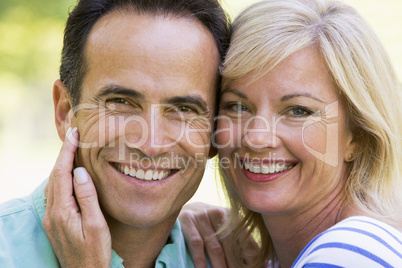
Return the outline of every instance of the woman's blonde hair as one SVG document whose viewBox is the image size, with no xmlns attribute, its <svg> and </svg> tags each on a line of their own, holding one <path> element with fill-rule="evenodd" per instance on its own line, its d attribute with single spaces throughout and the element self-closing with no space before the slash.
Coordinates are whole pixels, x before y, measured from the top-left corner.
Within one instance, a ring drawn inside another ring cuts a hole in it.
<svg viewBox="0 0 402 268">
<path fill-rule="evenodd" d="M 349 166 L 345 191 L 348 203 L 371 216 L 396 225 L 401 224 L 402 209 L 399 197 L 401 186 L 401 94 L 400 87 L 385 50 L 371 28 L 355 10 L 341 2 L 321 0 L 265 0 L 249 7 L 236 18 L 233 24 L 231 42 L 222 70 L 224 88 L 251 73 L 254 79 L 260 78 L 291 54 L 310 46 L 315 46 L 323 56 L 334 84 L 346 102 L 350 124 L 357 147 L 353 159 Z M 275 255 L 271 241 L 260 214 L 248 210 L 243 204 L 228 180 L 222 177 L 232 209 L 231 226 L 235 242 L 244 230 L 256 231 L 260 236 L 262 246 L 253 266 L 260 266 L 266 259 L 275 260 Z M 239 211 L 244 215 L 240 221 L 238 215 Z"/>
</svg>

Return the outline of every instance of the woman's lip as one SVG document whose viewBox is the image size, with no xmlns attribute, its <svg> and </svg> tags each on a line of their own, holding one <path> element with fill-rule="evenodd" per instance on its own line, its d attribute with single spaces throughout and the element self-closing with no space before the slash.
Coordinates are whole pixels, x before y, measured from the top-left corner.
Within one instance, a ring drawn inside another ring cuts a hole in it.
<svg viewBox="0 0 402 268">
<path fill-rule="evenodd" d="M 239 160 L 242 170 L 246 177 L 248 179 L 254 182 L 267 182 L 275 180 L 279 178 L 287 173 L 293 169 L 298 163 L 298 161 L 281 159 L 276 158 L 276 159 L 269 158 L 263 159 L 265 158 L 239 158 Z"/>
<path fill-rule="evenodd" d="M 299 162 L 298 161 L 290 160 L 284 160 L 284 158 L 277 157 L 276 159 L 255 158 L 238 158 L 240 162 L 242 165 L 246 162 L 254 164 L 274 164 L 283 163 L 287 165 L 295 165 Z"/>
<path fill-rule="evenodd" d="M 291 167 L 293 168 L 277 173 L 270 174 L 254 173 L 243 168 L 242 169 L 243 172 L 247 179 L 248 179 L 254 182 L 266 182 L 273 181 L 279 178 L 292 170 L 295 167 Z"/>
<path fill-rule="evenodd" d="M 261 173 L 266 175 L 270 174 L 281 173 L 287 170 L 292 168 L 298 163 L 297 161 L 293 161 L 285 160 L 280 161 L 269 159 L 271 160 L 266 161 L 263 159 L 252 159 L 250 162 L 249 159 L 239 159 L 240 166 L 247 171 L 248 171 L 255 174 L 259 174 Z"/>
</svg>

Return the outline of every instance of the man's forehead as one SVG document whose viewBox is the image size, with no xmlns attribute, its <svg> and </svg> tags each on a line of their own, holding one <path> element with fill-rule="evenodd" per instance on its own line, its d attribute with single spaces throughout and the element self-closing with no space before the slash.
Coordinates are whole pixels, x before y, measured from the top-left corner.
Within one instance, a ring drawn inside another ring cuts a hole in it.
<svg viewBox="0 0 402 268">
<path fill-rule="evenodd" d="M 199 96 L 204 100 L 214 100 L 216 93 L 211 91 L 211 86 L 214 92 L 217 88 L 218 76 L 219 54 L 212 35 L 201 23 L 190 22 L 180 18 L 163 18 L 146 15 L 111 13 L 102 18 L 95 26 L 89 37 L 86 49 L 86 57 L 88 72 L 84 79 L 82 96 L 90 97 L 96 92 L 86 92 L 86 84 L 96 85 L 97 90 L 113 85 L 112 87 L 117 87 L 135 91 L 149 98 L 153 96 L 159 98 L 157 102 L 160 103 L 160 98 Z"/>
<path fill-rule="evenodd" d="M 165 42 L 171 41 L 172 44 L 176 39 L 181 40 L 182 45 L 189 42 L 195 45 L 199 44 L 212 46 L 203 40 L 214 40 L 211 32 L 198 21 L 184 17 L 172 16 L 165 16 L 154 14 L 114 11 L 99 19 L 99 20 L 94 26 L 89 36 L 88 44 L 94 46 L 99 45 L 103 47 L 107 46 L 112 47 L 120 40 L 135 40 L 135 42 L 147 42 L 151 49 L 156 45 L 158 45 L 157 41 L 165 40 Z M 217 49 L 216 45 L 214 41 L 211 50 Z M 182 47 L 176 45 L 176 50 Z"/>
</svg>

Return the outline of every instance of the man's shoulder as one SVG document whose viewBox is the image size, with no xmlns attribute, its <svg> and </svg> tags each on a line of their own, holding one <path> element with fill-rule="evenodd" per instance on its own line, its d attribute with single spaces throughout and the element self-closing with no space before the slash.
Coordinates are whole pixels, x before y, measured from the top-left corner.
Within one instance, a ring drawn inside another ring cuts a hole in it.
<svg viewBox="0 0 402 268">
<path fill-rule="evenodd" d="M 59 267 L 58 263 L 51 246 L 47 238 L 41 223 L 41 218 L 37 213 L 36 202 L 44 202 L 36 198 L 35 200 L 35 192 L 27 197 L 10 200 L 0 205 L 0 267 Z"/>
<path fill-rule="evenodd" d="M 22 198 L 18 198 L 7 201 L 1 204 L 0 205 L 0 220 L 1 220 L 13 215 L 18 214 L 27 210 L 30 210 L 32 207 L 32 205 L 28 197 L 24 197 Z"/>
<path fill-rule="evenodd" d="M 318 264 L 316 263 L 336 265 L 343 267 L 402 267 L 402 233 L 386 223 L 367 217 L 357 216 L 359 217 L 351 217 L 342 221 L 316 237 L 306 246 L 295 263 L 293 267 L 302 267 L 307 264 Z"/>
<path fill-rule="evenodd" d="M 37 222 L 41 222 L 40 217 L 44 215 L 38 215 L 38 209 L 44 209 L 43 200 L 43 195 L 44 183 L 43 183 L 35 189 L 32 193 L 24 197 L 12 199 L 1 204 L 0 205 L 0 221 L 4 222 L 7 221 L 18 221 L 19 224 L 23 224 L 25 218 L 29 218 L 34 217 Z"/>
<path fill-rule="evenodd" d="M 17 241 L 22 241 L 27 237 L 32 237 L 31 232 L 36 232 L 39 227 L 40 223 L 36 217 L 34 208 L 29 196 L 20 198 L 10 200 L 0 205 L 0 240 L 3 245 L 6 244 L 10 245 L 17 244 Z"/>
</svg>

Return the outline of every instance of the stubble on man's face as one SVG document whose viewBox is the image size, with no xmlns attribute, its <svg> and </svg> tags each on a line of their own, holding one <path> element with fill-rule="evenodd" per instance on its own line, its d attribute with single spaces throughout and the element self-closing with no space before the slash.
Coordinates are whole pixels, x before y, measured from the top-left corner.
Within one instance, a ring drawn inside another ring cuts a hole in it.
<svg viewBox="0 0 402 268">
<path fill-rule="evenodd" d="M 77 164 L 86 167 L 92 177 L 97 188 L 99 199 L 104 213 L 118 222 L 138 228 L 145 228 L 156 225 L 170 218 L 176 218 L 181 208 L 194 194 L 203 175 L 210 146 L 210 137 L 212 132 L 219 59 L 218 52 L 212 35 L 201 23 L 179 18 L 167 18 L 128 14 L 116 12 L 106 15 L 95 26 L 90 35 L 86 49 L 86 57 L 89 69 L 82 86 L 81 106 L 85 108 L 78 110 L 76 119 L 82 145 L 88 145 L 89 148 L 80 147 L 77 157 Z"/>
</svg>

